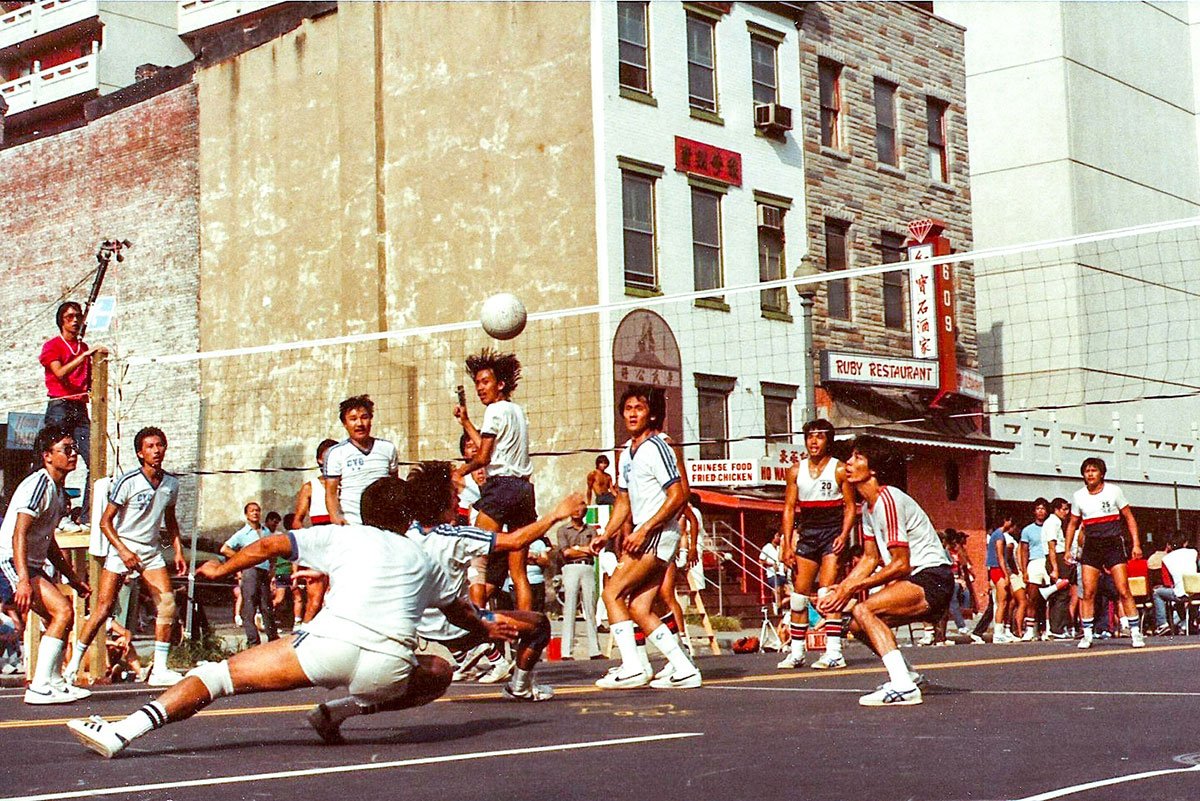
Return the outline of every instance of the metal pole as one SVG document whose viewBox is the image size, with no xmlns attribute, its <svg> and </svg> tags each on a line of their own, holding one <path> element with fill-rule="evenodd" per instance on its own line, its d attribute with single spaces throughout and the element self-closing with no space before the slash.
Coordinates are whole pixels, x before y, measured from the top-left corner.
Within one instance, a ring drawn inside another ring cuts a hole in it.
<svg viewBox="0 0 1200 801">
<path fill-rule="evenodd" d="M 1176 533 L 1182 530 L 1178 489 L 1178 482 L 1173 482 L 1174 497 Z"/>
<path fill-rule="evenodd" d="M 805 354 L 803 376 L 806 394 L 803 420 L 814 420 L 816 416 L 815 390 L 816 386 L 815 369 L 815 355 L 813 337 L 813 312 L 815 300 L 815 293 L 810 291 L 800 291 L 800 298 L 804 335 L 804 350 Z"/>
<path fill-rule="evenodd" d="M 186 630 L 188 640 L 193 639 L 193 621 L 194 597 L 196 561 L 197 539 L 196 530 L 193 525 L 191 540 L 191 551 L 189 563 L 187 590 Z"/>
</svg>

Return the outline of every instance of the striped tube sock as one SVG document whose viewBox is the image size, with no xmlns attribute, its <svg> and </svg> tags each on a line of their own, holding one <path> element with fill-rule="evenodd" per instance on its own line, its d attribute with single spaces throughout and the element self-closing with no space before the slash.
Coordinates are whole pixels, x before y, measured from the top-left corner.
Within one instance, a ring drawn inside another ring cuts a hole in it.
<svg viewBox="0 0 1200 801">
<path fill-rule="evenodd" d="M 843 622 L 841 618 L 831 618 L 826 621 L 825 625 L 827 646 L 826 653 L 833 655 L 842 655 Z"/>
<path fill-rule="evenodd" d="M 130 741 L 145 734 L 153 729 L 162 728 L 168 721 L 168 717 L 164 707 L 157 701 L 152 701 L 143 706 L 124 719 L 113 724 L 114 731 L 126 741 Z"/>
<path fill-rule="evenodd" d="M 1093 637 L 1094 618 L 1082 618 L 1081 622 L 1083 631 L 1083 637 L 1086 639 L 1092 639 Z"/>
<path fill-rule="evenodd" d="M 661 617 L 662 624 L 667 626 L 670 632 L 674 634 L 678 634 L 679 628 L 673 612 L 668 612 L 665 616 Z"/>
<path fill-rule="evenodd" d="M 794 620 L 790 622 L 790 639 L 791 654 L 795 657 L 802 657 L 805 652 L 808 628 L 807 622 L 803 623 L 796 623 Z"/>
<path fill-rule="evenodd" d="M 1126 624 L 1131 631 L 1135 630 L 1140 628 L 1140 621 L 1137 615 L 1125 618 Z"/>
</svg>

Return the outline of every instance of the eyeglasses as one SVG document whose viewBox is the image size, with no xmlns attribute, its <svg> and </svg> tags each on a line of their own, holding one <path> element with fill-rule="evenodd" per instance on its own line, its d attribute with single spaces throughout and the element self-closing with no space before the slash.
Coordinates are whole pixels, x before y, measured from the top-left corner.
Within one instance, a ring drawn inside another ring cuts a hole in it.
<svg viewBox="0 0 1200 801">
<path fill-rule="evenodd" d="M 80 448 L 73 444 L 70 444 L 54 449 L 68 456 L 75 454 L 80 454 L 81 452 Z"/>
</svg>

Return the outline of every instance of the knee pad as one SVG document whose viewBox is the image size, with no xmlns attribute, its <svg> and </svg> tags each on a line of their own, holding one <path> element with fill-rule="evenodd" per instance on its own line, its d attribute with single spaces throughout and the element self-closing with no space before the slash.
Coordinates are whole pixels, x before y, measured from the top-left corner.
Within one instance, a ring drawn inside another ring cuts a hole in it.
<svg viewBox="0 0 1200 801">
<path fill-rule="evenodd" d="M 226 696 L 231 696 L 235 693 L 227 659 L 220 662 L 211 662 L 197 666 L 187 673 L 185 677 L 196 677 L 204 684 L 213 700 Z"/>
<path fill-rule="evenodd" d="M 807 611 L 809 601 L 808 596 L 800 593 L 792 592 L 789 599 L 790 611 L 797 613 L 802 613 Z"/>
<path fill-rule="evenodd" d="M 176 611 L 176 604 L 173 592 L 166 592 L 161 594 L 158 600 L 156 611 L 156 625 L 170 625 L 174 622 Z"/>
</svg>

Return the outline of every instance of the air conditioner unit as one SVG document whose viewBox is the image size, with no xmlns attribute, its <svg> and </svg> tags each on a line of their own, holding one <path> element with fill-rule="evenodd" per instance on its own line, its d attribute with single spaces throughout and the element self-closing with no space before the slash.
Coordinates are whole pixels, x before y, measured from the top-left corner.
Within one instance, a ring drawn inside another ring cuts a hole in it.
<svg viewBox="0 0 1200 801">
<path fill-rule="evenodd" d="M 769 104 L 756 104 L 754 109 L 755 119 L 755 127 L 766 132 L 780 132 L 792 129 L 792 112 L 790 108 L 777 103 Z"/>
<path fill-rule="evenodd" d="M 761 204 L 757 206 L 758 214 L 758 227 L 778 230 L 783 228 L 783 210 L 777 207 Z"/>
</svg>

